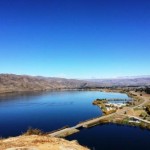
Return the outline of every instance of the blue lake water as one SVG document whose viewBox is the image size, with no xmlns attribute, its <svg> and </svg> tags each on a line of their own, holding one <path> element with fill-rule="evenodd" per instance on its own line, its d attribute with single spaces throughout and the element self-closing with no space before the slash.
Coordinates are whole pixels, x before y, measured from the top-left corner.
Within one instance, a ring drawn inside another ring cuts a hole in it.
<svg viewBox="0 0 150 150">
<path fill-rule="evenodd" d="M 107 125 L 94 126 L 96 127 L 81 130 L 80 132 L 70 136 L 65 139 L 72 140 L 78 140 L 79 143 L 88 147 L 92 150 L 149 150 L 150 142 L 150 131 L 142 129 L 135 127 L 124 126 L 112 124 L 105 124 Z"/>
<path fill-rule="evenodd" d="M 97 98 L 128 98 L 127 94 L 113 93 L 109 93 L 94 91 L 61 91 L 59 92 L 54 92 L 32 93 L 20 94 L 14 95 L 16 94 L 10 95 L 0 96 L 0 136 L 5 137 L 12 136 L 16 136 L 21 134 L 26 131 L 29 127 L 38 128 L 46 132 L 48 132 L 62 127 L 67 125 L 72 126 L 76 125 L 78 122 L 86 120 L 95 117 L 100 116 L 102 113 L 100 109 L 96 106 L 92 105 L 93 100 Z M 115 148 L 117 144 L 117 140 L 124 146 L 123 142 L 130 143 L 140 141 L 138 144 L 142 147 L 144 141 L 150 140 L 150 132 L 141 130 L 137 128 L 122 127 L 114 125 L 106 125 L 102 126 L 98 126 L 87 130 L 83 130 L 79 133 L 68 137 L 69 140 L 74 139 L 79 140 L 80 144 L 90 146 L 88 147 L 93 147 L 97 150 L 101 144 L 104 146 L 107 141 L 113 142 L 105 148 L 105 150 L 110 149 L 110 145 Z M 142 138 L 136 140 L 137 135 Z M 133 138 L 135 135 L 135 140 L 130 138 Z M 123 148 L 120 149 L 124 150 Z M 128 145 L 127 146 L 129 150 Z"/>
<path fill-rule="evenodd" d="M 0 96 L 0 135 L 5 137 L 10 136 L 15 136 L 20 134 L 26 131 L 29 127 L 38 128 L 44 131 L 51 131 L 62 127 L 66 125 L 70 125 L 71 126 L 76 124 L 81 121 L 98 116 L 102 114 L 100 109 L 96 106 L 92 105 L 93 100 L 97 98 L 127 98 L 127 95 L 123 94 L 109 93 L 102 92 L 84 91 L 60 91 L 58 92 L 33 93 L 20 94 L 18 95 L 12 95 Z"/>
</svg>

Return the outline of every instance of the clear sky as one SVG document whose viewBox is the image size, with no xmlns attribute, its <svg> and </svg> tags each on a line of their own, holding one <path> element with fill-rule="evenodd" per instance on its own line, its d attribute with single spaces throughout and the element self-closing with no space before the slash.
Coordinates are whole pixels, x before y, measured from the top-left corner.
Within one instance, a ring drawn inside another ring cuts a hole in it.
<svg viewBox="0 0 150 150">
<path fill-rule="evenodd" d="M 100 78 L 142 75 L 150 75 L 150 0 L 0 0 L 0 73 L 5 73 L 26 74 L 33 75 L 52 76 L 72 78 Z"/>
</svg>

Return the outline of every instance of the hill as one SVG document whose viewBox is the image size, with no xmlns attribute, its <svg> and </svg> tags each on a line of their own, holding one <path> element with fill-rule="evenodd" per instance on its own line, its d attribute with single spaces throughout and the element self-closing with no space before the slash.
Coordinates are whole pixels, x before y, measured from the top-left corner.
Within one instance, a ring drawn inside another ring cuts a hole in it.
<svg viewBox="0 0 150 150">
<path fill-rule="evenodd" d="M 0 150 L 89 150 L 88 148 L 80 146 L 76 141 L 69 141 L 59 138 L 51 137 L 42 135 L 31 135 L 27 136 L 23 135 L 22 136 L 7 138 L 9 139 L 0 139 Z"/>
<path fill-rule="evenodd" d="M 86 84 L 86 82 L 85 81 L 81 81 L 72 79 L 56 78 L 43 77 L 35 76 L 20 75 L 8 74 L 0 74 L 0 93 L 16 92 L 29 91 L 44 91 L 60 89 L 73 89 L 80 88 Z"/>
<path fill-rule="evenodd" d="M 95 82 L 95 85 L 98 85 L 106 87 L 115 86 L 149 86 L 150 84 L 150 77 L 146 76 L 148 77 L 130 77 L 122 78 L 106 79 L 89 79 L 85 81 L 93 83 L 92 84 L 93 86 Z"/>
<path fill-rule="evenodd" d="M 6 74 L 0 74 L 0 93 L 7 93 L 18 92 L 37 91 L 47 91 L 51 90 L 70 89 L 81 89 L 94 88 L 118 86 L 120 87 L 135 86 L 149 86 L 150 84 L 150 77 L 142 77 L 130 78 L 110 79 L 96 79 L 80 80 L 72 79 L 58 78 L 50 77 L 32 76 L 24 75 Z"/>
</svg>

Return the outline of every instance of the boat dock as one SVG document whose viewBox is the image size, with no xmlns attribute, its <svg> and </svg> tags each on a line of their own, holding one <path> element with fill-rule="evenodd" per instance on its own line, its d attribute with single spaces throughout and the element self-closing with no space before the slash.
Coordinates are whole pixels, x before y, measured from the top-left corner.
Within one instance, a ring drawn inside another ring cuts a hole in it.
<svg viewBox="0 0 150 150">
<path fill-rule="evenodd" d="M 108 99 L 105 100 L 112 101 L 132 101 L 134 99 L 130 98 L 125 98 L 127 99 L 123 98 L 125 99 L 117 98 L 110 99 L 112 98 Z"/>
</svg>

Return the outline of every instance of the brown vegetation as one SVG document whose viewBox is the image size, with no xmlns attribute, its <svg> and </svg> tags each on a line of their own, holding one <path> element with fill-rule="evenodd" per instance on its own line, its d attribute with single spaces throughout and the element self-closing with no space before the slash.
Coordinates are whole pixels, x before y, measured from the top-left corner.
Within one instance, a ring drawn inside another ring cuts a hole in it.
<svg viewBox="0 0 150 150">
<path fill-rule="evenodd" d="M 149 115 L 150 115 L 150 103 L 146 106 L 146 110 Z"/>
<path fill-rule="evenodd" d="M 24 133 L 24 135 L 44 135 L 44 132 L 39 129 L 34 129 L 30 127 L 27 131 L 27 132 Z"/>
<path fill-rule="evenodd" d="M 84 81 L 70 79 L 56 78 L 37 77 L 22 75 L 4 74 L 0 74 L 0 93 L 6 93 L 17 92 L 34 91 L 46 91 L 50 90 L 65 89 L 73 89 L 80 88 L 86 85 L 86 82 Z"/>
<path fill-rule="evenodd" d="M 102 104 L 109 102 L 105 99 L 97 99 L 93 101 L 93 105 L 104 105 Z"/>
<path fill-rule="evenodd" d="M 79 145 L 76 141 L 68 141 L 60 138 L 48 137 L 50 136 L 33 135 L 27 136 L 23 135 L 23 136 L 16 137 L 5 139 L 0 140 L 0 150 L 6 150 L 10 148 L 13 148 L 13 150 L 88 150 L 88 148 L 83 147 Z"/>
<path fill-rule="evenodd" d="M 150 84 L 150 78 L 129 79 L 121 79 L 101 80 L 80 80 L 70 79 L 49 77 L 33 76 L 24 75 L 4 74 L 0 74 L 0 93 L 8 93 L 17 92 L 36 91 L 46 91 L 50 90 L 67 89 L 91 89 L 95 90 L 100 89 L 104 89 L 107 91 L 110 87 L 110 91 L 114 89 L 114 92 L 116 89 L 122 91 L 122 90 L 128 92 L 131 87 L 132 89 L 131 85 L 134 86 L 134 90 L 135 88 L 135 86 L 148 85 Z"/>
</svg>

